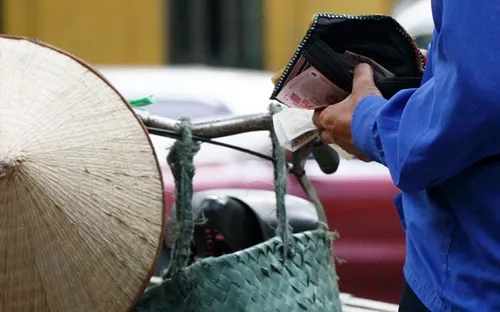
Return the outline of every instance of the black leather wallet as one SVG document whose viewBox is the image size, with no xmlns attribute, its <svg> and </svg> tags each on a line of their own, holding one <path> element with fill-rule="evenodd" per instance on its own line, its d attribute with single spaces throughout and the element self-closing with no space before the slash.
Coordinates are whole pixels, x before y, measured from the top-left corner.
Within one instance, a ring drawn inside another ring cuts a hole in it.
<svg viewBox="0 0 500 312">
<path fill-rule="evenodd" d="M 389 98 L 402 89 L 415 88 L 420 86 L 421 81 L 425 67 L 424 58 L 414 40 L 396 20 L 386 15 L 340 15 L 324 13 L 319 13 L 314 16 L 313 21 L 293 56 L 279 78 L 270 99 L 276 100 L 277 95 L 288 82 L 309 67 L 312 66 L 330 81 L 348 93 L 352 91 L 353 71 L 355 66 L 347 56 L 351 55 L 368 58 L 389 72 L 389 75 L 374 75 L 375 83 L 385 98 Z"/>
</svg>

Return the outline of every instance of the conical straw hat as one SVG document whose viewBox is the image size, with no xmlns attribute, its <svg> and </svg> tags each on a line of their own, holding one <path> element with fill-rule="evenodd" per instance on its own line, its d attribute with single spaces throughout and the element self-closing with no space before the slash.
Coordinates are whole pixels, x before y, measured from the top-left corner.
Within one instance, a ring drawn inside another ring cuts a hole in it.
<svg viewBox="0 0 500 312">
<path fill-rule="evenodd" d="M 72 56 L 38 41 L 11 37 L 0 37 L 0 312 L 24 311 L 86 311 L 127 311 L 140 296 L 149 279 L 162 237 L 164 205 L 163 187 L 159 166 L 146 130 L 121 95 L 88 65 Z"/>
</svg>

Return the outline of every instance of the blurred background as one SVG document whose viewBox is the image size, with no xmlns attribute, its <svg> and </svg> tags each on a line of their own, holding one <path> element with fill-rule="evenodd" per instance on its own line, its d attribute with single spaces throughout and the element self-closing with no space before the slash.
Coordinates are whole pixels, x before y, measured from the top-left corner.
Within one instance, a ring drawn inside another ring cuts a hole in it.
<svg viewBox="0 0 500 312">
<path fill-rule="evenodd" d="M 129 0 L 0 0 L 0 32 L 35 37 L 69 51 L 94 64 L 109 65 L 153 65 L 199 63 L 217 66 L 271 70 L 277 70 L 284 65 L 295 49 L 309 24 L 314 13 L 323 11 L 328 12 L 359 14 L 376 13 L 385 14 L 400 13 L 407 7 L 417 1 L 411 0 L 149 0 L 143 1 Z"/>
<path fill-rule="evenodd" d="M 155 104 L 145 107 L 152 113 L 165 117 L 213 118 L 219 116 L 266 111 L 273 86 L 271 79 L 273 73 L 286 65 L 311 22 L 313 14 L 319 12 L 358 14 L 392 14 L 414 38 L 421 48 L 427 48 L 433 29 L 430 0 L 141 0 L 0 0 L 0 33 L 34 37 L 64 49 L 97 66 L 107 79 L 128 99 L 152 95 L 156 98 Z M 346 262 L 337 267 L 341 291 L 362 297 L 391 302 L 398 302 L 403 281 L 402 269 L 405 257 L 405 237 L 392 199 L 398 192 L 386 167 L 377 164 L 342 160 L 336 174 L 325 175 L 311 157 L 306 164 L 306 170 L 324 206 L 330 228 L 340 233 L 340 239 L 335 242 L 335 255 Z M 204 144 L 195 159 L 197 169 L 194 184 L 195 190 L 227 189 L 264 190 L 273 190 L 273 170 L 270 162 L 233 150 L 217 146 Z M 256 132 L 222 138 L 227 143 L 269 155 L 271 146 L 268 133 Z M 173 202 L 173 180 L 165 159 L 172 140 L 151 135 L 162 168 L 169 208 Z M 306 197 L 297 181 L 291 177 L 286 188 L 290 195 Z"/>
</svg>

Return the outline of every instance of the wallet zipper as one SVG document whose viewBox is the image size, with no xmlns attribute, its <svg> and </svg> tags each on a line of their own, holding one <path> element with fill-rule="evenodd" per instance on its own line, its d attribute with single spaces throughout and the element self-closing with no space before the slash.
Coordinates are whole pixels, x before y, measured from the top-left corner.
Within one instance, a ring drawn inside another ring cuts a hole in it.
<svg viewBox="0 0 500 312">
<path fill-rule="evenodd" d="M 285 68 L 274 89 L 273 95 L 276 95 L 278 91 L 282 88 L 284 83 L 288 77 L 291 69 L 295 66 L 295 64 L 301 55 L 304 47 L 310 38 L 318 23 L 318 18 L 327 18 L 336 19 L 341 18 L 355 20 L 366 20 L 389 19 L 394 19 L 388 15 L 356 15 L 342 14 L 320 13 L 316 13 L 310 27 L 306 34 L 298 46 L 291 59 Z M 413 47 L 418 58 L 419 71 L 423 72 L 425 67 L 424 59 L 418 47 L 413 39 L 396 20 L 397 29 L 408 41 Z"/>
</svg>

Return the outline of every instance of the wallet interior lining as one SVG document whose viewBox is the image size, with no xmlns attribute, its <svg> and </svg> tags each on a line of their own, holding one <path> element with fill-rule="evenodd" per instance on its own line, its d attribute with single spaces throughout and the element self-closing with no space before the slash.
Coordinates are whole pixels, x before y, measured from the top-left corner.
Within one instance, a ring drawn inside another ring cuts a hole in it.
<svg viewBox="0 0 500 312">
<path fill-rule="evenodd" d="M 342 53 L 346 50 L 371 58 L 397 76 L 402 77 L 422 77 L 419 61 L 421 56 L 409 35 L 403 33 L 396 21 L 389 19 L 332 19 L 320 17 L 311 41 L 318 37 L 336 52 Z"/>
</svg>

